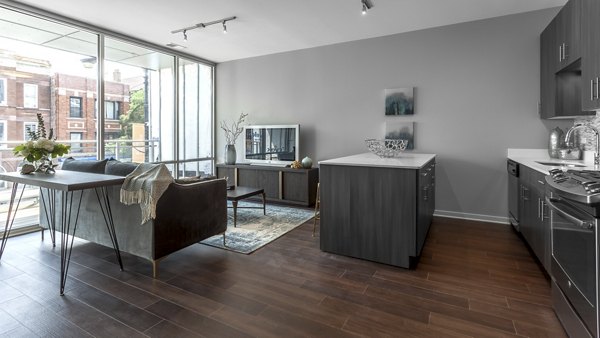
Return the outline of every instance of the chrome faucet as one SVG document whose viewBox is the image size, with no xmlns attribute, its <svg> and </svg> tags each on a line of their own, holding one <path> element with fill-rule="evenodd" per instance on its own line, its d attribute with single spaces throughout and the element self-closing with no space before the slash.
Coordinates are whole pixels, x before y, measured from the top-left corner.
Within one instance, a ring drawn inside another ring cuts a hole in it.
<svg viewBox="0 0 600 338">
<path fill-rule="evenodd" d="M 600 166 L 600 132 L 593 126 L 589 124 L 577 123 L 579 124 L 576 124 L 568 130 L 565 136 L 565 143 L 568 145 L 572 133 L 577 129 L 586 128 L 594 132 L 596 139 L 596 149 L 594 155 L 594 165 L 597 170 Z"/>
</svg>

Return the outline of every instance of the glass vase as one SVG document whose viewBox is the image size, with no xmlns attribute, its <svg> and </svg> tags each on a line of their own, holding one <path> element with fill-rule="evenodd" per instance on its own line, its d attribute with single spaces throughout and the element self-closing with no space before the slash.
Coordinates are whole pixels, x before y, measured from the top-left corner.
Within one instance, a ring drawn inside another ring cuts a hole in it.
<svg viewBox="0 0 600 338">
<path fill-rule="evenodd" d="M 52 158 L 48 156 L 42 156 L 39 160 L 34 162 L 35 172 L 37 172 L 47 174 L 54 174 L 56 165 L 52 163 Z"/>
<path fill-rule="evenodd" d="M 235 146 L 234 144 L 227 144 L 225 148 L 224 160 L 225 164 L 230 165 L 234 165 L 236 162 L 236 158 L 237 156 Z"/>
</svg>

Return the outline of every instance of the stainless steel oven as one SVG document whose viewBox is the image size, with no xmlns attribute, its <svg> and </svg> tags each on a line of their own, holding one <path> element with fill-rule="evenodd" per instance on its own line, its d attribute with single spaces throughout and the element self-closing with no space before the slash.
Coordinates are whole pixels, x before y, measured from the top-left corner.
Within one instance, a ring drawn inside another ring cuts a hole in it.
<svg viewBox="0 0 600 338">
<path fill-rule="evenodd" d="M 553 301 L 558 316 L 569 335 L 573 337 L 598 337 L 599 332 L 598 323 L 598 223 L 597 212 L 595 207 L 565 199 L 554 193 L 547 193 L 546 202 L 551 211 L 552 264 L 551 268 L 552 274 Z"/>
</svg>

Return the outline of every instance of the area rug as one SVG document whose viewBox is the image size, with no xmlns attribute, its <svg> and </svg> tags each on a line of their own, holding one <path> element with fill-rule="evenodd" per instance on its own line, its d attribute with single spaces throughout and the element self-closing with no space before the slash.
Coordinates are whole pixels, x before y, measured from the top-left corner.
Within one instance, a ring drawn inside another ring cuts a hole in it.
<svg viewBox="0 0 600 338">
<path fill-rule="evenodd" d="M 242 202 L 238 203 L 237 217 L 237 227 L 233 228 L 233 209 L 228 207 L 228 225 L 226 233 L 225 247 L 223 244 L 223 235 L 218 235 L 209 238 L 199 243 L 245 254 L 249 254 L 264 246 L 309 220 L 314 216 L 314 212 L 308 209 L 304 209 L 275 205 L 266 205 L 266 215 L 263 215 L 263 209 L 247 209 L 239 207 L 262 207 L 262 203 Z"/>
</svg>

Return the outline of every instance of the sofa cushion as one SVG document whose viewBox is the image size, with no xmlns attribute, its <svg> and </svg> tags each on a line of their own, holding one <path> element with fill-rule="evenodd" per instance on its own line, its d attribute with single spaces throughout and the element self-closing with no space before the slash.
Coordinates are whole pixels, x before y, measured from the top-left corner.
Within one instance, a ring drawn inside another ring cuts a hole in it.
<svg viewBox="0 0 600 338">
<path fill-rule="evenodd" d="M 106 165 L 105 170 L 105 174 L 112 175 L 122 176 L 126 176 L 136 169 L 138 165 L 137 163 L 125 162 L 121 162 L 117 160 L 109 160 Z"/>
<path fill-rule="evenodd" d="M 62 170 L 85 172 L 101 174 L 104 174 L 106 164 L 108 160 L 107 159 L 101 160 L 77 160 L 71 157 L 65 159 L 62 165 Z"/>
<path fill-rule="evenodd" d="M 175 179 L 175 182 L 179 184 L 188 184 L 213 180 L 218 178 L 216 176 L 206 175 L 204 176 L 200 176 L 186 177 Z"/>
</svg>

